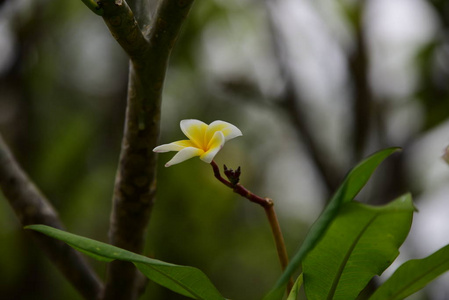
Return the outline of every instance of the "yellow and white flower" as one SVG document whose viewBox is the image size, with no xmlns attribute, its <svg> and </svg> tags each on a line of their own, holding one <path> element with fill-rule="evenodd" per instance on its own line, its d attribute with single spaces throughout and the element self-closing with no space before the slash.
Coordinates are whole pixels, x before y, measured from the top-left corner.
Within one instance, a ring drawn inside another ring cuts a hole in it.
<svg viewBox="0 0 449 300">
<path fill-rule="evenodd" d="M 206 163 L 211 163 L 216 154 L 220 151 L 226 141 L 242 135 L 242 132 L 235 126 L 229 123 L 222 121 L 215 121 L 208 125 L 201 121 L 193 119 L 189 119 L 180 121 L 180 126 L 182 131 L 190 140 L 182 140 L 158 146 L 153 149 L 153 151 L 159 153 L 173 151 L 179 151 L 170 161 L 165 164 L 165 167 L 180 163 L 193 157 L 198 156 Z"/>
</svg>

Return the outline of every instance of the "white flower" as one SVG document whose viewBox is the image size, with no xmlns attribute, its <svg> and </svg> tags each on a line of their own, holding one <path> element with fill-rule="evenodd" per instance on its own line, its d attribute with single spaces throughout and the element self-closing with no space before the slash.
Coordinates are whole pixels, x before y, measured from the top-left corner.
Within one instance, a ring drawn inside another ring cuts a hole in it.
<svg viewBox="0 0 449 300">
<path fill-rule="evenodd" d="M 170 161 L 165 164 L 166 167 L 177 164 L 196 156 L 200 156 L 200 159 L 207 163 L 211 163 L 216 154 L 220 151 L 226 141 L 242 135 L 242 132 L 235 126 L 229 123 L 222 121 L 215 121 L 208 125 L 201 121 L 193 119 L 189 119 L 180 121 L 180 126 L 182 131 L 190 140 L 182 140 L 158 146 L 153 149 L 153 151 L 159 153 L 171 151 L 179 151 Z"/>
</svg>

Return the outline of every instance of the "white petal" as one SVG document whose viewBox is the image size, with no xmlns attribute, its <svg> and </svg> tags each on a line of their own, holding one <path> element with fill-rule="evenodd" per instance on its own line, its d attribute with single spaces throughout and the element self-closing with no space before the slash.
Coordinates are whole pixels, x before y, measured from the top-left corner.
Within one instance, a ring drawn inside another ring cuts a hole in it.
<svg viewBox="0 0 449 300">
<path fill-rule="evenodd" d="M 211 137 L 213 136 L 213 134 L 217 131 L 221 131 L 225 137 L 225 141 L 227 141 L 236 137 L 241 136 L 242 136 L 242 132 L 235 126 L 232 124 L 222 121 L 218 120 L 213 122 L 208 126 L 206 133 L 206 140 Z"/>
<path fill-rule="evenodd" d="M 174 142 L 171 143 L 158 146 L 153 149 L 153 152 L 161 153 L 165 152 L 174 151 L 179 151 L 187 147 L 195 147 L 195 145 L 189 140 L 182 140 Z"/>
<path fill-rule="evenodd" d="M 172 151 L 179 151 L 185 148 L 184 146 L 178 145 L 174 143 L 169 143 L 171 144 L 166 144 L 158 146 L 153 149 L 153 152 L 162 153 Z"/>
<path fill-rule="evenodd" d="M 187 119 L 181 121 L 180 124 L 181 129 L 184 134 L 193 142 L 200 148 L 203 148 L 204 138 L 205 133 L 208 125 L 201 121 L 194 119 Z"/>
<path fill-rule="evenodd" d="M 217 131 L 212 138 L 209 143 L 208 147 L 208 151 L 201 155 L 200 159 L 207 163 L 211 163 L 215 156 L 222 148 L 225 142 L 225 138 L 222 132 L 221 131 Z"/>
<path fill-rule="evenodd" d="M 165 167 L 168 167 L 172 165 L 180 163 L 193 157 L 202 155 L 204 152 L 203 150 L 193 147 L 187 147 L 178 152 L 170 161 L 165 164 Z"/>
</svg>

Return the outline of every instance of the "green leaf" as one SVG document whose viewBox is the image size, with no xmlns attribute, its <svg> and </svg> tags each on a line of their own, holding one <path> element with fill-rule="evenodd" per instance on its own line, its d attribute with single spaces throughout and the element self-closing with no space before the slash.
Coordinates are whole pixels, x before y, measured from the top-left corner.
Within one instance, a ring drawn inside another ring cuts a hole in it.
<svg viewBox="0 0 449 300">
<path fill-rule="evenodd" d="M 287 299 L 288 300 L 297 300 L 298 295 L 301 287 L 303 283 L 303 274 L 300 274 L 295 282 L 289 295 Z"/>
<path fill-rule="evenodd" d="M 291 261 L 282 275 L 273 288 L 264 298 L 264 300 L 276 300 L 281 299 L 286 285 L 292 275 L 300 266 L 301 262 L 309 251 L 313 249 L 317 243 L 321 238 L 338 212 L 342 204 L 352 201 L 368 180 L 372 174 L 381 162 L 393 153 L 399 151 L 399 148 L 389 148 L 375 153 L 364 160 L 352 169 L 321 214 L 317 220 L 310 229 L 302 245 Z"/>
<path fill-rule="evenodd" d="M 372 300 L 400 300 L 405 298 L 420 290 L 437 277 L 449 270 L 449 244 L 428 257 L 421 259 L 412 260 L 408 261 L 399 267 L 395 272 L 384 284 L 379 287 L 369 299 Z"/>
<path fill-rule="evenodd" d="M 355 202 L 346 203 L 341 209 L 339 213 L 320 242 L 306 257 L 303 262 L 304 286 L 308 299 L 331 299 L 340 300 L 355 299 L 374 275 L 379 275 L 392 263 L 399 253 L 399 248 L 407 236 L 411 226 L 413 213 L 415 209 L 409 193 L 384 206 L 370 206 Z"/>
<path fill-rule="evenodd" d="M 145 275 L 151 280 L 173 291 L 188 297 L 205 300 L 222 300 L 224 299 L 206 276 L 206 275 L 196 268 L 176 265 L 153 259 L 107 244 L 73 234 L 44 225 L 31 225 L 24 228 L 37 231 L 64 242 L 85 254 L 102 261 L 106 261 L 119 260 L 131 262 Z"/>
<path fill-rule="evenodd" d="M 69 243 L 66 243 L 70 246 L 76 250 L 97 260 L 99 261 L 106 262 L 110 262 L 114 260 L 114 259 L 107 257 L 103 257 L 105 256 L 98 255 L 92 252 L 86 251 L 85 250 L 73 245 Z M 25 227 L 28 229 L 33 229 L 31 228 Z"/>
</svg>

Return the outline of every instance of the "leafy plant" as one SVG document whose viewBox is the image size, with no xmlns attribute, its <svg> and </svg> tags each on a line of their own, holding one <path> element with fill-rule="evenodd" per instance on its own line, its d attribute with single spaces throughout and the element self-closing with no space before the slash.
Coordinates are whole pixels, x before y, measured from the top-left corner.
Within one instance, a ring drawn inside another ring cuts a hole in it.
<svg viewBox="0 0 449 300">
<path fill-rule="evenodd" d="M 399 253 L 398 249 L 405 239 L 410 229 L 414 209 L 410 195 L 406 195 L 382 207 L 377 207 L 351 202 L 344 205 L 323 238 L 317 245 L 306 257 L 303 262 L 304 282 L 305 291 L 309 299 L 355 299 L 375 274 L 379 275 L 392 263 Z"/>
<path fill-rule="evenodd" d="M 356 195 L 365 184 L 378 165 L 387 157 L 398 150 L 394 148 L 375 153 L 355 167 L 348 175 L 317 221 L 312 227 L 303 244 L 273 290 L 264 299 L 281 299 L 288 279 L 298 267 L 298 262 L 302 265 L 303 273 L 299 275 L 287 299 L 296 300 L 303 284 L 307 299 L 356 299 L 374 275 L 380 275 L 392 263 L 399 253 L 399 248 L 407 236 L 411 226 L 414 210 L 411 195 L 407 194 L 383 206 L 370 206 L 353 201 Z M 213 300 L 225 299 L 212 284 L 205 274 L 196 268 L 176 265 L 143 256 L 103 243 L 44 225 L 31 225 L 26 227 L 62 241 L 85 254 L 99 260 L 108 262 L 118 260 L 131 262 L 149 279 L 175 292 L 194 299 Z M 429 282 L 449 269 L 449 245 L 428 257 L 420 260 L 412 260 L 404 264 L 369 298 L 370 300 L 401 299 L 421 289 Z"/>
<path fill-rule="evenodd" d="M 65 139 L 49 137 L 65 147 L 47 147 L 49 142 L 29 142 L 16 139 L 26 128 L 41 125 L 28 120 L 19 126 L 5 126 L 16 146 L 33 144 L 32 152 L 41 149 L 45 159 L 37 157 L 25 169 L 37 163 L 40 174 L 34 173 L 42 185 L 39 189 L 20 166 L 0 134 L 0 189 L 22 225 L 31 230 L 42 248 L 65 277 L 85 299 L 118 300 L 136 300 L 144 289 L 136 270 L 140 270 L 147 278 L 183 296 L 206 300 L 225 299 L 203 272 L 193 267 L 176 265 L 141 255 L 145 246 L 146 230 L 155 202 L 158 152 L 177 151 L 166 166 L 174 165 L 196 156 L 212 166 L 215 177 L 227 188 L 263 208 L 270 226 L 283 273 L 263 300 L 297 299 L 304 293 L 308 299 L 402 299 L 412 294 L 449 269 L 449 245 L 426 258 L 406 262 L 389 279 L 370 295 L 366 291 L 367 284 L 374 276 L 379 275 L 394 261 L 410 229 L 414 211 L 411 194 L 406 194 L 386 205 L 377 207 L 353 201 L 380 163 L 399 149 L 391 148 L 377 152 L 353 168 L 338 188 L 341 169 L 324 149 L 332 144 L 316 133 L 322 129 L 306 117 L 308 95 L 300 95 L 295 69 L 300 69 L 286 39 L 289 35 L 278 20 L 287 16 L 276 12 L 276 4 L 262 1 L 270 27 L 271 46 L 276 57 L 273 61 L 279 81 L 274 92 L 259 88 L 258 81 L 246 77 L 246 71 L 207 80 L 194 79 L 188 85 L 204 102 L 230 91 L 245 97 L 265 99 L 288 117 L 324 187 L 325 193 L 336 191 L 290 261 L 272 198 L 258 196 L 240 184 L 241 168 L 234 169 L 223 168 L 226 178 L 221 176 L 220 169 L 213 159 L 227 141 L 241 135 L 241 130 L 228 122 L 216 121 L 209 124 L 193 119 L 181 121 L 181 129 L 188 139 L 159 146 L 162 114 L 165 80 L 172 51 L 178 38 L 188 62 L 178 70 L 190 69 L 202 55 L 202 47 L 193 44 L 215 34 L 220 20 L 239 20 L 234 7 L 206 1 L 200 9 L 195 9 L 196 17 L 183 29 L 183 25 L 193 6 L 193 0 L 118 0 L 81 0 L 85 5 L 103 20 L 129 61 L 129 76 L 117 76 L 127 79 L 126 115 L 120 153 L 113 190 L 111 215 L 109 225 L 109 245 L 60 230 L 65 227 L 59 216 L 66 216 L 60 206 L 58 212 L 41 192 L 46 190 L 53 196 L 70 194 L 79 189 L 80 181 L 73 181 L 79 174 L 67 167 L 79 163 L 72 153 L 98 153 L 95 157 L 101 156 L 107 148 L 102 141 L 93 152 L 87 145 L 90 141 L 105 139 L 93 133 L 92 126 L 115 122 L 115 101 L 101 111 L 112 111 L 100 122 L 85 122 L 81 112 L 75 119 L 73 130 L 62 124 L 42 126 L 63 128 L 61 135 L 68 136 L 76 147 L 68 147 Z M 64 36 L 76 36 L 84 34 L 71 34 L 70 26 L 55 26 L 47 17 L 54 14 L 57 19 L 73 19 L 64 15 L 63 3 L 47 11 L 41 3 L 17 9 L 18 20 L 5 21 L 4 32 L 16 31 L 15 40 L 6 34 L 5 45 L 11 44 L 11 61 L 2 66 L 3 87 L 7 87 L 5 97 L 21 104 L 6 106 L 5 121 L 22 123 L 22 117 L 38 112 L 63 119 L 74 110 L 68 105 L 60 117 L 50 100 L 45 106 L 42 100 L 61 93 L 75 94 L 74 102 L 94 103 L 119 92 L 113 89 L 97 93 L 104 88 L 81 92 L 88 80 L 70 83 L 71 64 L 63 62 L 65 56 L 72 57 L 71 50 L 53 62 L 54 68 L 45 65 L 50 56 L 60 57 L 48 45 L 60 46 L 67 43 L 48 43 L 48 38 L 42 39 L 43 49 L 34 44 L 34 39 L 43 36 L 44 25 Z M 340 2 L 335 5 L 344 14 L 354 35 L 352 47 L 338 47 L 339 55 L 345 56 L 348 68 L 342 68 L 341 78 L 347 78 L 352 90 L 343 96 L 351 106 L 349 119 L 353 125 L 348 131 L 349 139 L 342 156 L 351 161 L 362 157 L 368 147 L 379 147 L 386 140 L 384 132 L 390 124 L 390 115 L 396 116 L 397 105 L 381 105 L 379 110 L 376 103 L 387 103 L 385 90 L 377 95 L 369 79 L 371 57 L 364 17 L 367 6 L 363 1 L 352 4 Z M 438 34 L 436 39 L 423 48 L 418 66 L 422 73 L 414 95 L 404 95 L 404 99 L 420 99 L 423 105 L 424 127 L 413 126 L 413 132 L 420 135 L 446 119 L 449 90 L 441 87 L 447 76 L 435 59 L 447 43 Z M 79 252 L 110 264 L 103 281 Z M 66 46 L 97 57 L 104 57 L 104 50 Z M 219 107 L 235 108 L 225 101 L 223 106 L 204 106 L 188 103 L 207 113 Z M 442 21 L 446 18 L 443 7 L 434 0 L 432 5 Z M 87 197 L 75 197 L 86 201 L 101 198 L 85 188 Z M 96 39 L 96 31 L 87 26 L 77 26 Z M 221 52 L 208 45 L 205 57 L 215 52 L 224 57 Z M 217 79 L 220 92 L 206 86 Z M 39 129 L 34 136 L 26 136 L 31 141 L 41 140 Z M 401 176 L 402 166 L 394 169 L 392 177 Z M 55 194 L 45 185 L 50 183 L 60 191 Z M 42 74 L 49 79 L 35 80 L 33 74 Z M 96 76 L 108 85 L 111 78 L 104 76 Z M 195 33 L 191 36 L 179 39 L 181 32 Z M 411 145 L 411 132 L 406 135 L 406 146 Z M 66 209 L 75 212 L 78 220 L 79 211 L 72 206 Z M 48 91 L 35 93 L 34 89 L 39 86 Z M 449 146 L 443 157 L 449 163 Z M 330 84 L 332 93 L 341 84 Z M 89 172 L 91 178 L 99 177 L 96 172 Z M 85 46 L 81 38 L 74 45 Z M 246 109 L 238 109 L 240 113 L 246 115 Z M 185 212 L 168 210 L 170 214 Z M 170 185 L 179 184 L 172 178 Z M 170 223 L 170 229 L 179 225 Z M 199 27 L 208 28 L 200 32 Z"/>
<path fill-rule="evenodd" d="M 391 277 L 381 286 L 374 293 L 369 299 L 372 300 L 397 300 L 402 299 L 418 291 L 440 275 L 449 270 L 449 245 L 447 245 L 426 258 L 421 259 L 411 260 L 401 265 Z"/>
<path fill-rule="evenodd" d="M 355 197 L 367 182 L 372 174 L 382 161 L 395 152 L 400 150 L 397 148 L 390 148 L 378 152 L 365 159 L 350 171 L 341 185 L 336 192 L 317 220 L 312 226 L 303 243 L 295 255 L 284 273 L 270 292 L 263 300 L 273 300 L 281 298 L 289 277 L 300 267 L 301 263 L 305 257 L 315 246 L 323 236 L 338 213 L 343 204 L 354 200 Z"/>
<path fill-rule="evenodd" d="M 171 264 L 159 260 L 153 259 L 110 245 L 63 231 L 58 229 L 43 225 L 31 225 L 24 228 L 37 231 L 64 242 L 79 251 L 93 258 L 101 261 L 110 262 L 116 260 L 127 261 L 132 263 L 146 276 L 151 280 L 175 292 L 195 299 L 208 300 L 222 300 L 224 299 L 206 276 L 206 275 L 196 268 Z"/>
</svg>

